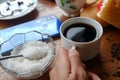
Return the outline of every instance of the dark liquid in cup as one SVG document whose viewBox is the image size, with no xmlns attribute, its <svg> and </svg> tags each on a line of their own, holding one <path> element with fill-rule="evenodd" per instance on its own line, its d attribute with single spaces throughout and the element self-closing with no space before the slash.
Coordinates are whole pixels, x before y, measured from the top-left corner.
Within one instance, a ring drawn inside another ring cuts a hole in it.
<svg viewBox="0 0 120 80">
<path fill-rule="evenodd" d="M 95 28 L 88 24 L 80 23 L 76 23 L 69 25 L 65 30 L 63 33 L 64 36 L 69 39 L 76 42 L 88 42 L 94 40 L 96 36 L 96 32 Z"/>
</svg>

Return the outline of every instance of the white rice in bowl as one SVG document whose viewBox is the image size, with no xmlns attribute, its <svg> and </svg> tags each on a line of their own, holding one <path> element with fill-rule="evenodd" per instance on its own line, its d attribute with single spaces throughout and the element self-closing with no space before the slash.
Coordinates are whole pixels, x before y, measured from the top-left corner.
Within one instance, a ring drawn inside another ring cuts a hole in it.
<svg viewBox="0 0 120 80">
<path fill-rule="evenodd" d="M 32 41 L 28 42 L 21 46 L 17 47 L 11 51 L 11 55 L 21 55 L 21 54 L 25 57 L 21 57 L 13 58 L 1 61 L 2 66 L 13 72 L 17 73 L 18 74 L 22 74 L 22 75 L 24 74 L 24 77 L 31 77 L 34 75 L 42 75 L 45 69 L 49 67 L 52 62 L 54 58 L 55 54 L 55 52 L 53 48 L 50 47 L 52 46 L 47 46 L 49 45 L 45 42 L 37 41 Z M 34 71 L 38 71 L 37 73 L 35 72 L 36 73 L 28 76 L 28 73 L 27 76 L 25 76 L 24 72 L 25 73 L 27 73 L 34 72 Z"/>
</svg>

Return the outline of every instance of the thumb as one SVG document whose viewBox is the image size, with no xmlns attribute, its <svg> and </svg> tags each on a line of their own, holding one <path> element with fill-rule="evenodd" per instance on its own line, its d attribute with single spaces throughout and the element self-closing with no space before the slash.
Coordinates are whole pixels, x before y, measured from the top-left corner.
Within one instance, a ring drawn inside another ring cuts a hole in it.
<svg viewBox="0 0 120 80">
<path fill-rule="evenodd" d="M 92 80 L 101 80 L 98 75 L 95 74 L 91 72 L 88 72 L 89 79 Z"/>
</svg>

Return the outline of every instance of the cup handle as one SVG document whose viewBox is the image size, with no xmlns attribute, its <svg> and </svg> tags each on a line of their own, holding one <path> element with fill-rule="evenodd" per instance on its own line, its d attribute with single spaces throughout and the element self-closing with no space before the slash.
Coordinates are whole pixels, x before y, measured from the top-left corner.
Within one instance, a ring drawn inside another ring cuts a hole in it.
<svg viewBox="0 0 120 80">
<path fill-rule="evenodd" d="M 95 3 L 96 2 L 98 1 L 96 0 L 91 0 L 91 1 L 86 3 L 85 7 L 86 7 Z"/>
</svg>

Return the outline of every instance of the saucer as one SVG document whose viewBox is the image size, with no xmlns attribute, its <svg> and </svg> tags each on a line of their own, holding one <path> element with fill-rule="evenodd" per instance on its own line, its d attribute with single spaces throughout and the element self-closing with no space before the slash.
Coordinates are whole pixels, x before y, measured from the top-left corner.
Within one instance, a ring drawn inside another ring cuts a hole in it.
<svg viewBox="0 0 120 80">
<path fill-rule="evenodd" d="M 6 20 L 15 19 L 23 16 L 31 12 L 36 8 L 38 1 L 36 0 L 0 0 L 0 20 Z"/>
</svg>

